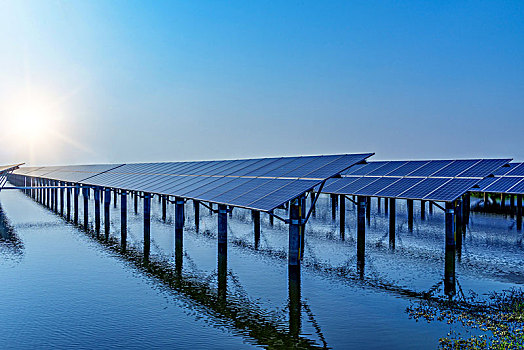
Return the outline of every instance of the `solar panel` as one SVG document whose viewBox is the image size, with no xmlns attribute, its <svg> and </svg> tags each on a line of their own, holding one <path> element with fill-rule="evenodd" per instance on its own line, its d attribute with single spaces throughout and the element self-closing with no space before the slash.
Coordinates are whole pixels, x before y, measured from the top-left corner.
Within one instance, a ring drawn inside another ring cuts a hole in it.
<svg viewBox="0 0 524 350">
<path fill-rule="evenodd" d="M 410 176 L 419 176 L 426 177 L 431 176 L 438 171 L 443 168 L 449 165 L 454 161 L 450 160 L 434 160 L 432 161 L 431 161 L 425 165 L 408 174 Z"/>
<path fill-rule="evenodd" d="M 492 174 L 499 169 L 504 165 L 509 163 L 510 159 L 483 159 L 472 167 L 457 175 L 459 177 L 484 177 L 488 176 Z"/>
<path fill-rule="evenodd" d="M 389 186 L 377 192 L 375 196 L 384 197 L 396 197 L 410 188 L 423 181 L 423 178 L 401 178 L 401 179 Z"/>
<path fill-rule="evenodd" d="M 497 169 L 493 172 L 493 175 L 497 176 L 501 176 L 506 174 L 513 169 L 521 164 L 522 163 L 510 163 Z"/>
<path fill-rule="evenodd" d="M 429 161 L 410 161 L 395 170 L 394 170 L 387 174 L 389 176 L 406 176 L 416 170 L 429 163 Z"/>
<path fill-rule="evenodd" d="M 339 194 L 346 194 L 355 195 L 361 189 L 369 185 L 380 178 L 376 177 L 361 177 L 341 188 L 337 191 Z"/>
<path fill-rule="evenodd" d="M 435 178 L 427 178 L 420 182 L 414 186 L 403 192 L 398 195 L 399 198 L 422 199 L 426 196 L 432 192 L 437 188 L 443 185 L 451 179 Z"/>
<path fill-rule="evenodd" d="M 362 188 L 357 191 L 356 195 L 368 196 L 372 196 L 373 195 L 384 188 L 391 185 L 397 181 L 399 181 L 399 178 L 385 177 L 381 177 L 383 178 L 378 178 L 377 180 L 366 186 Z"/>
<path fill-rule="evenodd" d="M 508 176 L 524 176 L 524 163 L 521 163 L 521 164 L 517 166 L 506 174 Z"/>
<path fill-rule="evenodd" d="M 437 177 L 454 177 L 465 171 L 480 162 L 479 158 L 476 160 L 456 160 L 452 162 L 452 163 L 433 174 L 430 176 Z"/>
<path fill-rule="evenodd" d="M 494 182 L 498 180 L 498 178 L 494 177 L 487 177 L 483 179 L 477 184 L 478 186 L 478 190 L 475 190 L 481 192 L 482 192 L 489 186 Z"/>
<path fill-rule="evenodd" d="M 379 161 L 375 162 L 371 162 L 367 164 L 357 168 L 353 171 L 350 170 L 347 174 L 348 175 L 355 176 L 359 176 L 366 175 L 375 170 L 376 170 L 381 167 L 388 163 L 387 161 Z"/>
<path fill-rule="evenodd" d="M 507 191 L 514 186 L 523 179 L 515 177 L 501 177 L 496 181 L 486 188 L 485 187 L 485 192 L 494 192 L 503 193 Z"/>
<path fill-rule="evenodd" d="M 408 162 L 402 161 L 390 161 L 384 165 L 374 170 L 367 174 L 367 176 L 384 176 L 393 171 L 397 169 L 403 165 L 407 163 Z"/>
<path fill-rule="evenodd" d="M 451 180 L 447 182 L 442 186 L 425 196 L 424 199 L 428 200 L 439 201 L 453 201 L 460 197 L 466 192 L 472 189 L 472 187 L 480 180 L 476 179 L 461 179 L 457 178 Z"/>
<path fill-rule="evenodd" d="M 513 194 L 524 194 L 524 178 L 521 178 L 521 181 L 514 186 L 508 190 L 508 193 Z"/>
<path fill-rule="evenodd" d="M 312 189 L 317 183 L 316 181 L 312 180 L 295 180 L 294 182 L 290 183 L 267 195 L 247 205 L 250 207 L 255 208 L 264 207 L 274 209 L 289 200 L 295 198 L 297 193 L 303 193 Z M 281 180 L 272 180 L 275 181 L 283 181 Z M 239 197 L 240 199 L 244 197 Z"/>
</svg>

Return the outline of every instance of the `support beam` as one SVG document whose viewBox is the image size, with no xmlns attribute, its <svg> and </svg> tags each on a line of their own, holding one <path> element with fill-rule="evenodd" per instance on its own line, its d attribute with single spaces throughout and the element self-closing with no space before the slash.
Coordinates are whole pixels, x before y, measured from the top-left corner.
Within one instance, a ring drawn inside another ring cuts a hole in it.
<svg viewBox="0 0 524 350">
<path fill-rule="evenodd" d="M 316 195 L 320 195 L 320 193 L 316 194 L 315 193 L 314 191 L 311 191 L 310 196 L 310 205 L 312 208 L 312 214 L 314 218 L 316 215 L 316 206 L 314 205 L 315 201 L 315 197 Z M 272 217 L 270 217 L 271 219 L 272 221 Z"/>
<path fill-rule="evenodd" d="M 177 244 L 182 246 L 183 242 L 183 231 L 185 218 L 184 207 L 185 203 L 183 198 L 177 197 L 175 197 L 175 248 Z"/>
<path fill-rule="evenodd" d="M 88 204 L 89 198 L 89 192 L 90 188 L 86 186 L 84 186 L 83 189 L 83 202 L 84 208 L 83 206 L 84 220 L 84 227 L 87 231 L 88 230 L 89 220 L 89 208 Z"/>
<path fill-rule="evenodd" d="M 64 216 L 64 193 L 65 189 L 64 188 L 60 188 L 60 215 L 63 216 Z M 65 183 L 63 182 L 59 182 L 60 186 L 64 187 L 65 185 Z"/>
<path fill-rule="evenodd" d="M 346 201 L 345 195 L 340 195 L 339 204 L 340 202 L 339 210 L 340 234 L 341 239 L 344 240 L 345 238 L 345 233 L 346 221 L 345 217 L 346 217 L 345 213 L 346 215 L 345 203 L 346 205 L 345 199 Z"/>
<path fill-rule="evenodd" d="M 412 199 L 408 199 L 406 200 L 407 204 L 407 211 L 408 225 L 408 229 L 411 233 L 413 230 L 413 201 Z"/>
<path fill-rule="evenodd" d="M 114 189 L 113 192 L 113 198 L 114 208 L 118 207 L 117 206 L 117 191 L 118 193 L 117 189 Z"/>
<path fill-rule="evenodd" d="M 454 203 L 446 202 L 445 221 L 445 228 L 446 232 L 445 239 L 445 265 L 444 284 L 445 294 L 452 297 L 455 293 L 455 223 L 455 208 Z"/>
<path fill-rule="evenodd" d="M 165 223 L 166 220 L 167 214 L 167 200 L 166 196 L 161 196 L 162 212 L 162 219 Z"/>
<path fill-rule="evenodd" d="M 144 261 L 148 261 L 150 253 L 150 243 L 151 239 L 150 234 L 151 210 L 151 193 L 144 193 L 143 203 L 144 207 L 144 248 L 143 246 Z"/>
<path fill-rule="evenodd" d="M 458 253 L 460 258 L 461 247 L 462 249 L 463 227 L 464 229 L 463 220 L 463 203 L 462 199 L 458 199 L 455 204 L 455 240 L 456 250 Z"/>
<path fill-rule="evenodd" d="M 427 201 L 421 200 L 421 206 L 420 210 L 421 214 L 421 220 L 425 220 L 426 208 L 426 202 Z"/>
<path fill-rule="evenodd" d="M 301 331 L 301 316 L 302 312 L 301 295 L 301 272 L 299 266 L 289 266 L 288 271 L 288 286 L 289 308 L 289 331 L 291 335 L 296 338 L 300 337 Z"/>
<path fill-rule="evenodd" d="M 377 213 L 380 214 L 381 214 L 381 197 L 377 197 Z"/>
<path fill-rule="evenodd" d="M 515 197 L 514 195 L 510 195 L 510 212 L 511 218 L 513 218 L 515 213 Z"/>
<path fill-rule="evenodd" d="M 121 192 L 121 215 L 120 219 L 121 223 L 121 249 L 124 253 L 126 251 L 127 243 L 127 191 L 123 190 Z"/>
<path fill-rule="evenodd" d="M 79 202 L 80 186 L 81 185 L 77 184 L 74 190 L 74 224 L 77 225 L 78 225 L 79 207 Z"/>
<path fill-rule="evenodd" d="M 396 202 L 395 198 L 389 198 L 390 207 L 389 220 L 389 243 L 390 249 L 394 250 L 395 249 L 396 237 Z"/>
<path fill-rule="evenodd" d="M 504 211 L 505 209 L 505 204 L 506 198 L 504 193 L 503 192 L 500 196 L 500 201 L 501 199 L 500 206 L 501 210 Z"/>
<path fill-rule="evenodd" d="M 225 303 L 227 292 L 227 206 L 219 203 L 218 208 L 218 275 L 218 292 L 219 302 Z"/>
<path fill-rule="evenodd" d="M 389 210 L 388 206 L 389 202 L 387 198 L 384 198 L 384 212 L 387 216 L 388 214 L 388 208 Z"/>
<path fill-rule="evenodd" d="M 68 222 L 71 218 L 71 189 L 69 188 L 66 189 L 67 193 L 66 195 L 67 199 L 66 209 L 67 217 L 66 215 Z"/>
<path fill-rule="evenodd" d="M 301 258 L 302 251 L 301 247 L 302 243 L 302 235 L 304 234 L 304 230 L 305 226 L 303 222 L 304 217 L 303 216 L 304 211 L 302 207 L 304 203 L 303 196 L 295 199 L 290 202 L 289 217 L 289 227 L 288 266 L 299 266 Z"/>
<path fill-rule="evenodd" d="M 134 194 L 134 211 L 135 215 L 138 214 L 138 192 L 135 191 Z"/>
<path fill-rule="evenodd" d="M 107 240 L 109 239 L 110 229 L 110 209 L 111 193 L 111 189 L 109 188 L 105 188 L 104 191 L 104 227 L 105 239 Z"/>
<path fill-rule="evenodd" d="M 254 241 L 255 249 L 258 250 L 260 241 L 261 226 L 260 225 L 260 212 L 253 209 L 252 213 L 254 229 Z"/>
<path fill-rule="evenodd" d="M 332 216 L 332 220 L 336 220 L 336 208 L 337 206 L 336 197 L 337 199 L 336 195 L 332 194 L 330 195 L 331 201 L 331 206 Z"/>
<path fill-rule="evenodd" d="M 94 189 L 94 197 L 95 217 L 95 231 L 98 238 L 100 231 L 100 190 L 97 186 Z"/>
<path fill-rule="evenodd" d="M 200 207 L 200 202 L 195 200 L 193 200 L 194 212 L 195 228 L 197 232 L 199 231 L 199 227 Z"/>
<path fill-rule="evenodd" d="M 520 194 L 518 194 L 516 198 L 517 198 L 517 207 L 516 218 L 517 230 L 522 230 L 522 195 Z"/>
<path fill-rule="evenodd" d="M 275 212 L 273 210 L 270 212 L 269 219 L 270 226 L 273 226 L 274 224 L 274 218 L 272 214 Z"/>
<path fill-rule="evenodd" d="M 357 268 L 362 278 L 364 273 L 365 257 L 365 228 L 366 202 L 366 197 L 358 196 L 357 199 Z"/>
</svg>

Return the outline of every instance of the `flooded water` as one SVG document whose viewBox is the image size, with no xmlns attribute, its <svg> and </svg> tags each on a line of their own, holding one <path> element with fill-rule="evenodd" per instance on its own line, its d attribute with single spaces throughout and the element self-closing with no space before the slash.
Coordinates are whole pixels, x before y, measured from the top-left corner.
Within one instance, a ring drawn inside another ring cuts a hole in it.
<svg viewBox="0 0 524 350">
<path fill-rule="evenodd" d="M 132 200 L 128 200 L 128 253 L 120 254 L 117 242 L 120 236 L 120 209 L 111 205 L 111 241 L 106 243 L 91 232 L 86 232 L 18 191 L 1 191 L 0 196 L 1 213 L 0 266 L 0 322 L 2 326 L 0 349 L 54 348 L 125 349 L 169 348 L 186 349 L 267 347 L 271 348 L 398 349 L 434 349 L 450 331 L 467 332 L 457 324 L 417 322 L 409 317 L 406 308 L 428 297 L 444 299 L 444 214 L 437 208 L 424 220 L 420 220 L 420 208 L 415 205 L 415 223 L 412 232 L 407 227 L 405 201 L 397 201 L 397 229 L 395 249 L 389 247 L 388 218 L 373 199 L 371 220 L 366 228 L 365 270 L 357 270 L 355 205 L 346 203 L 346 234 L 341 238 L 338 220 L 332 221 L 330 197 L 322 197 L 306 228 L 304 260 L 300 273 L 287 269 L 288 226 L 277 220 L 271 225 L 266 214 L 261 214 L 262 230 L 259 244 L 255 247 L 251 211 L 235 209 L 228 221 L 228 258 L 217 254 L 217 217 L 201 206 L 199 229 L 195 227 L 192 202 L 187 203 L 183 247 L 175 245 L 172 203 L 169 207 L 166 223 L 162 220 L 161 206 L 154 197 L 151 230 L 151 263 L 144 264 L 140 255 L 143 242 L 141 203 L 135 215 Z M 469 226 L 456 262 L 457 295 L 473 290 L 480 295 L 524 285 L 522 233 L 516 231 L 512 217 L 472 213 Z M 94 224 L 93 205 L 90 201 L 90 225 Z M 277 214 L 286 218 L 286 210 L 279 210 Z"/>
</svg>

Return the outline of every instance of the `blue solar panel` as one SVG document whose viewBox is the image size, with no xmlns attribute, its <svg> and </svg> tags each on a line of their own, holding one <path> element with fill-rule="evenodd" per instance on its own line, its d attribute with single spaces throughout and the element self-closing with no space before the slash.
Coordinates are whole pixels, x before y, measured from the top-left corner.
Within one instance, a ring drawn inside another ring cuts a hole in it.
<svg viewBox="0 0 524 350">
<path fill-rule="evenodd" d="M 480 161 L 480 162 L 468 169 L 458 175 L 460 177 L 485 177 L 490 175 L 494 173 L 498 169 L 509 162 L 509 159 L 484 159 Z"/>
<path fill-rule="evenodd" d="M 258 208 L 261 207 L 268 208 L 269 211 L 281 205 L 282 203 L 287 201 L 296 197 L 296 193 L 303 193 L 309 190 L 314 187 L 317 182 L 310 180 L 297 180 L 291 183 L 290 183 L 283 187 L 280 187 L 278 191 L 276 191 L 257 200 L 247 205 L 250 207 Z M 281 180 L 275 180 L 278 181 L 283 181 Z"/>
<path fill-rule="evenodd" d="M 521 178 L 521 181 L 514 186 L 508 190 L 508 193 L 515 194 L 524 194 L 524 178 Z"/>
<path fill-rule="evenodd" d="M 432 175 L 446 166 L 450 165 L 453 161 L 449 160 L 434 160 L 423 166 L 408 174 L 410 176 L 420 176 L 425 177 L 432 176 Z"/>
<path fill-rule="evenodd" d="M 425 196 L 424 199 L 428 200 L 441 201 L 453 201 L 460 197 L 466 192 L 472 189 L 472 187 L 480 180 L 476 179 L 462 179 L 456 178 L 452 179 L 434 191 Z"/>
<path fill-rule="evenodd" d="M 513 169 L 521 164 L 522 163 L 510 163 L 505 166 L 503 166 L 497 169 L 493 172 L 493 175 L 497 176 L 501 176 L 506 174 Z"/>
<path fill-rule="evenodd" d="M 329 179 L 326 183 L 322 190 L 322 192 L 327 193 L 331 193 L 331 191 L 335 191 L 344 186 L 348 184 L 347 179 L 348 178 L 339 178 L 337 179 Z M 357 179 L 353 178 L 353 181 Z"/>
<path fill-rule="evenodd" d="M 524 163 L 522 163 L 518 166 L 517 166 L 506 174 L 508 176 L 524 176 Z"/>
<path fill-rule="evenodd" d="M 452 163 L 433 174 L 430 176 L 437 177 L 453 177 L 457 176 L 461 173 L 475 165 L 479 163 L 480 159 L 474 160 L 456 160 L 452 162 Z"/>
<path fill-rule="evenodd" d="M 477 184 L 478 186 L 478 190 L 475 190 L 481 192 L 482 192 L 493 183 L 499 179 L 500 178 L 492 177 L 487 177 L 483 179 Z"/>
<path fill-rule="evenodd" d="M 389 176 L 406 176 L 421 167 L 430 162 L 428 161 L 409 161 L 409 162 L 387 174 Z"/>
<path fill-rule="evenodd" d="M 393 171 L 399 168 L 407 163 L 406 161 L 390 161 L 384 165 L 374 170 L 367 174 L 367 176 L 384 176 Z"/>
<path fill-rule="evenodd" d="M 344 155 L 339 158 L 337 158 L 330 162 L 326 162 L 326 164 L 316 170 L 315 170 L 307 174 L 303 177 L 315 179 L 320 178 L 320 179 L 329 177 L 334 175 L 339 174 L 344 170 L 350 167 L 354 164 L 361 162 L 363 158 L 367 158 L 373 154 L 360 155 L 356 155 L 350 154 L 348 155 Z"/>
<path fill-rule="evenodd" d="M 368 196 L 372 196 L 384 188 L 391 185 L 395 182 L 399 180 L 399 178 L 385 177 L 383 177 L 378 179 L 370 184 L 362 188 L 357 191 L 356 195 Z"/>
<path fill-rule="evenodd" d="M 398 195 L 399 198 L 420 199 L 424 198 L 426 196 L 430 193 L 450 180 L 451 179 L 433 178 L 425 179 L 414 186 Z"/>
<path fill-rule="evenodd" d="M 254 189 L 267 183 L 273 180 L 269 179 L 263 179 L 259 178 L 247 179 L 241 178 L 242 182 L 238 182 L 237 186 L 226 191 L 223 190 L 223 188 L 218 188 L 207 193 L 206 192 L 206 196 L 210 195 L 214 192 L 218 192 L 213 198 L 212 201 L 214 202 L 227 203 L 244 194 Z M 221 192 L 217 191 L 221 189 Z"/>
<path fill-rule="evenodd" d="M 357 176 L 361 176 L 366 175 L 375 170 L 376 170 L 381 167 L 388 163 L 387 161 L 378 161 L 376 162 L 371 162 L 363 166 L 359 167 L 354 167 L 354 170 L 352 171 L 353 168 L 349 170 L 346 174 L 348 175 Z"/>
<path fill-rule="evenodd" d="M 377 192 L 375 196 L 384 197 L 396 197 L 410 188 L 423 181 L 423 178 L 401 178 L 401 179 L 389 186 Z"/>
<path fill-rule="evenodd" d="M 245 193 L 234 200 L 237 205 L 245 207 L 252 207 L 253 203 L 267 196 L 283 187 L 299 180 L 272 179 L 272 180 Z M 256 207 L 264 207 L 267 211 L 274 208 L 269 205 L 257 205 Z M 281 202 L 280 201 L 279 205 L 285 202 L 285 200 Z"/>
<path fill-rule="evenodd" d="M 349 194 L 353 195 L 357 194 L 358 191 L 366 186 L 367 186 L 379 179 L 378 177 L 361 177 L 345 186 L 341 188 L 336 192 L 334 193 L 345 194 Z"/>
<path fill-rule="evenodd" d="M 501 177 L 496 181 L 485 189 L 485 192 L 496 192 L 503 193 L 507 191 L 521 181 L 521 178 L 513 177 Z"/>
</svg>

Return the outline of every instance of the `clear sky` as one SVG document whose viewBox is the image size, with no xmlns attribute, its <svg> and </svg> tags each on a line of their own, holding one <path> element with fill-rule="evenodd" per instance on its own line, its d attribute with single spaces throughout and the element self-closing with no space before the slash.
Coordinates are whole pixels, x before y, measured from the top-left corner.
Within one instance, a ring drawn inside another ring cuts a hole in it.
<svg viewBox="0 0 524 350">
<path fill-rule="evenodd" d="M 236 1 L 43 1 L 1 0 L 0 11 L 0 164 L 22 161 L 32 165 L 116 162 L 221 159 L 284 155 L 376 152 L 375 159 L 511 157 L 524 162 L 524 1 Z"/>
</svg>

